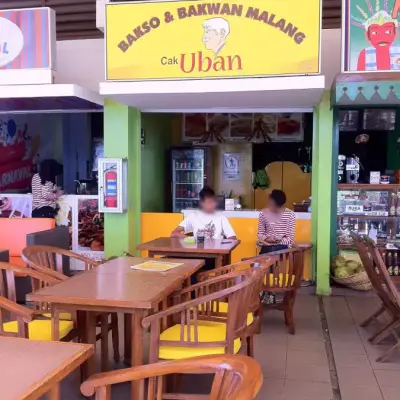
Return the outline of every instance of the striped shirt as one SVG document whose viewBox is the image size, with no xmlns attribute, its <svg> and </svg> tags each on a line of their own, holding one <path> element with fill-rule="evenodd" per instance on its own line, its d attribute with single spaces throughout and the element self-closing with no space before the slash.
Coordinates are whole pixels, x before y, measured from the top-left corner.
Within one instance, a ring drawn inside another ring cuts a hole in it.
<svg viewBox="0 0 400 400">
<path fill-rule="evenodd" d="M 48 181 L 43 185 L 40 176 L 37 172 L 32 179 L 32 194 L 33 196 L 32 209 L 38 209 L 44 207 L 49 207 L 56 208 L 56 203 L 57 195 L 55 194 L 56 186 L 52 182 Z"/>
<path fill-rule="evenodd" d="M 294 243 L 295 223 L 296 218 L 294 212 L 289 209 L 285 209 L 285 211 L 277 218 L 273 218 L 269 211 L 261 211 L 259 216 L 258 227 L 258 236 L 261 241 L 263 237 L 264 238 L 270 236 L 278 240 L 278 244 L 290 246 Z"/>
</svg>

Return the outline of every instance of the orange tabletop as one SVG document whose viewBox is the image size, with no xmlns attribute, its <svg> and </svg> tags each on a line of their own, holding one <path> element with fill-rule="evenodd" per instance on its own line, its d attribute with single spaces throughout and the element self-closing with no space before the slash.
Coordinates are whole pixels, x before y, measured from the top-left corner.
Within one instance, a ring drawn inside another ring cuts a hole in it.
<svg viewBox="0 0 400 400">
<path fill-rule="evenodd" d="M 94 353 L 93 345 L 83 344 L 54 342 L 36 341 L 25 339 L 6 337 L 0 337 L 0 389 L 1 393 L 0 398 L 3 400 L 36 400 L 46 393 L 50 393 L 50 399 L 55 400 L 60 399 L 59 382 L 85 361 Z"/>
<path fill-rule="evenodd" d="M 161 255 L 171 257 L 176 257 L 189 258 L 193 257 L 206 258 L 212 258 L 216 259 L 216 268 L 230 263 L 230 256 L 233 250 L 240 244 L 240 240 L 224 239 L 206 239 L 205 242 L 200 244 L 196 243 L 193 244 L 185 243 L 183 238 L 169 238 L 159 238 L 142 244 L 137 247 L 138 250 L 144 251 L 148 251 L 150 257 L 154 257 L 156 255 Z"/>
</svg>

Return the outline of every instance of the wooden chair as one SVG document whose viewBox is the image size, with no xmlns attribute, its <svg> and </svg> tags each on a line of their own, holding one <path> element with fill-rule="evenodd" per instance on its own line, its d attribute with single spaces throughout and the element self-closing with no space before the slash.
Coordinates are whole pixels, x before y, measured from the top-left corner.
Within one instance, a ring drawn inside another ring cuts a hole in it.
<svg viewBox="0 0 400 400">
<path fill-rule="evenodd" d="M 215 269 L 198 273 L 198 280 L 202 282 L 216 277 L 221 276 L 234 272 L 246 273 L 250 272 L 250 268 L 254 267 L 254 265 L 261 266 L 264 271 L 266 277 L 269 273 L 270 269 L 277 262 L 277 258 L 271 257 L 263 257 L 257 264 L 250 259 Z M 264 285 L 262 280 L 261 285 L 262 287 L 256 289 L 252 298 L 252 304 L 249 304 L 249 312 L 251 312 L 255 318 L 255 323 L 251 325 L 255 328 L 252 334 L 257 334 L 261 332 L 262 318 L 262 314 L 260 298 L 260 292 Z"/>
<path fill-rule="evenodd" d="M 377 321 L 382 314 L 386 312 L 393 318 L 395 317 L 397 311 L 396 307 L 386 293 L 381 291 L 381 286 L 378 279 L 376 277 L 377 273 L 373 257 L 368 247 L 365 237 L 354 233 L 350 233 L 366 272 L 371 282 L 373 289 L 380 299 L 382 303 L 378 310 L 360 324 L 361 327 L 368 327 L 373 321 Z M 376 343 L 375 339 L 376 333 L 369 340 Z"/>
<path fill-rule="evenodd" d="M 391 334 L 395 337 L 397 343 L 383 355 L 377 358 L 376 362 L 383 362 L 387 360 L 393 352 L 400 348 L 400 339 L 395 330 L 400 327 L 400 295 L 391 278 L 387 270 L 381 254 L 374 241 L 365 235 L 363 238 L 366 243 L 374 263 L 373 268 L 370 268 L 370 276 L 371 282 L 378 295 L 382 301 L 384 307 L 391 317 L 391 322 L 380 330 L 380 331 L 371 338 L 372 343 L 379 343 Z"/>
<path fill-rule="evenodd" d="M 22 259 L 32 268 L 42 272 L 42 271 L 51 275 L 53 270 L 63 275 L 63 261 L 66 257 L 72 260 L 82 261 L 86 272 L 100 265 L 101 263 L 87 258 L 71 251 L 52 246 L 36 245 L 31 245 L 26 247 L 22 251 Z"/>
<path fill-rule="evenodd" d="M 22 258 L 30 268 L 36 271 L 47 274 L 60 280 L 64 280 L 69 278 L 63 274 L 63 259 L 68 258 L 71 260 L 76 260 L 81 261 L 84 265 L 86 272 L 97 267 L 101 263 L 92 260 L 70 251 L 51 246 L 33 245 L 24 248 L 22 252 Z M 111 323 L 109 323 L 107 314 L 99 314 L 97 317 L 97 324 L 101 329 L 101 333 L 97 335 L 97 340 L 101 339 L 103 344 L 107 339 L 109 330 L 112 334 L 112 341 L 113 345 L 114 361 L 118 363 L 120 359 L 119 346 L 118 313 L 110 313 Z M 106 363 L 108 363 L 108 354 L 102 359 L 103 369 L 106 368 Z M 60 320 L 71 318 L 63 312 L 60 316 Z M 50 315 L 45 315 L 49 317 Z"/>
<path fill-rule="evenodd" d="M 251 314 L 249 310 L 255 290 L 261 286 L 264 272 L 261 268 L 253 268 L 251 273 L 234 272 L 205 281 L 184 289 L 180 293 L 182 300 L 189 299 L 194 292 L 196 299 L 188 300 L 144 318 L 142 324 L 144 328 L 151 328 L 150 335 L 150 349 L 149 362 L 156 362 L 161 359 L 166 360 L 184 359 L 198 356 L 228 354 L 235 354 L 240 350 L 242 341 L 246 341 L 249 334 L 249 326 L 253 323 Z M 175 324 L 170 325 L 169 320 L 173 320 Z"/>
<path fill-rule="evenodd" d="M 276 310 L 283 311 L 286 325 L 290 334 L 295 334 L 295 328 L 293 312 L 297 292 L 300 286 L 304 268 L 304 254 L 310 247 L 301 246 L 303 247 L 294 247 L 289 249 L 273 252 L 247 259 L 248 262 L 257 263 L 269 258 L 275 260 L 271 268 L 268 270 L 264 280 L 262 291 L 277 294 L 283 294 L 283 301 L 276 304 L 264 304 L 260 309 L 260 318 L 262 321 L 262 314 L 264 310 Z"/>
<path fill-rule="evenodd" d="M 49 304 L 45 303 L 35 304 L 33 310 L 16 303 L 15 274 L 23 273 L 31 278 L 34 290 L 59 283 L 59 281 L 53 277 L 47 275 L 27 268 L 12 265 L 8 263 L 0 262 L 0 336 L 10 336 L 27 338 L 37 340 L 42 340 L 51 341 L 52 337 L 52 320 L 47 318 L 42 318 L 42 314 L 48 312 L 49 308 Z M 71 340 L 77 336 L 77 332 L 75 322 L 71 321 L 60 321 L 59 326 L 59 334 L 62 341 L 67 341 Z"/>
<path fill-rule="evenodd" d="M 253 359 L 245 356 L 221 355 L 219 356 L 211 356 L 199 357 L 182 360 L 163 362 L 95 375 L 81 385 L 81 391 L 84 396 L 91 396 L 96 394 L 96 400 L 111 400 L 111 386 L 115 384 L 148 379 L 148 385 L 143 385 L 143 391 L 146 387 L 147 392 L 143 398 L 150 400 L 158 400 L 175 398 L 193 400 L 251 400 L 255 398 L 261 387 L 263 379 L 260 365 Z M 215 374 L 209 395 L 187 395 L 180 393 L 175 397 L 164 394 L 165 376 L 176 374 Z"/>
</svg>

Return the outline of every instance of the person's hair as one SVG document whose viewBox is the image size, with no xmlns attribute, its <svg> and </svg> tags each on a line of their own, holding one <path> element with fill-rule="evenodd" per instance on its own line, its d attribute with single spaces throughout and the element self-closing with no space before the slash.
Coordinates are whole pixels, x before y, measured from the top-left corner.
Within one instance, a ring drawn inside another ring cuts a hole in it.
<svg viewBox="0 0 400 400">
<path fill-rule="evenodd" d="M 269 196 L 274 202 L 275 202 L 278 207 L 282 207 L 286 202 L 286 194 L 281 190 L 273 189 Z"/>
<path fill-rule="evenodd" d="M 199 196 L 200 201 L 203 201 L 208 198 L 213 198 L 215 197 L 215 193 L 213 189 L 209 187 L 205 186 L 207 187 L 202 187 L 204 188 L 200 191 Z"/>
<path fill-rule="evenodd" d="M 59 175 L 59 171 L 55 167 L 53 162 L 52 161 L 54 160 L 43 160 L 40 164 L 39 177 L 40 175 L 41 182 L 43 186 L 47 183 L 45 182 L 50 182 L 54 184 L 56 184 L 56 176 Z"/>
<path fill-rule="evenodd" d="M 225 38 L 229 35 L 230 31 L 230 25 L 228 21 L 223 18 L 222 18 L 216 17 L 218 18 L 212 18 L 205 21 L 202 25 L 204 29 L 214 30 L 218 32 L 217 33 L 222 35 L 224 39 Z"/>
</svg>

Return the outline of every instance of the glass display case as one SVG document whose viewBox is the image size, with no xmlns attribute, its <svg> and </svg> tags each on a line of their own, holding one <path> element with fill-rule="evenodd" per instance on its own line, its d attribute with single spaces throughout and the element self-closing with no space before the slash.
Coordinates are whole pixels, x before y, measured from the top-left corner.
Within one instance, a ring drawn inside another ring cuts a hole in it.
<svg viewBox="0 0 400 400">
<path fill-rule="evenodd" d="M 355 250 L 353 242 L 350 236 L 350 232 L 356 232 L 363 235 L 367 235 L 376 241 L 377 245 L 381 248 L 387 266 L 390 274 L 400 276 L 400 185 L 396 184 L 338 184 L 337 209 L 337 243 L 339 249 L 348 249 Z"/>
</svg>

